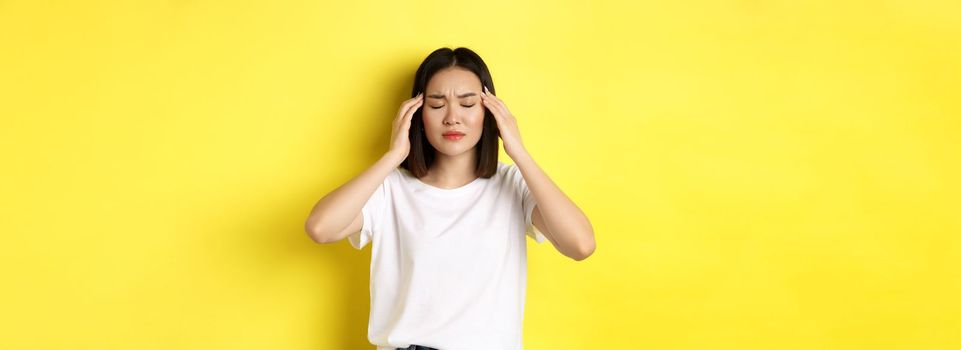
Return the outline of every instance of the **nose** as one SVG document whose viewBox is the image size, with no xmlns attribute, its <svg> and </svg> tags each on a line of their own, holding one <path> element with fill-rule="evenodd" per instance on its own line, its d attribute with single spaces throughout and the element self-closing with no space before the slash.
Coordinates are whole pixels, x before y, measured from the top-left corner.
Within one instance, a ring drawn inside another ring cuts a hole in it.
<svg viewBox="0 0 961 350">
<path fill-rule="evenodd" d="M 442 123 L 446 126 L 454 125 L 456 124 L 460 124 L 460 118 L 454 108 L 448 108 Z"/>
</svg>

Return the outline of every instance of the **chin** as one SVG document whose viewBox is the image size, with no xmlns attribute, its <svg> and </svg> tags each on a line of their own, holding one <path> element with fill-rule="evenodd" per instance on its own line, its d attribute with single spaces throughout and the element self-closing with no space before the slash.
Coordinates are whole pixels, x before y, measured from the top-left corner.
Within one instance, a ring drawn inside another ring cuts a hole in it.
<svg viewBox="0 0 961 350">
<path fill-rule="evenodd" d="M 448 156 L 457 156 L 472 150 L 472 149 L 457 150 L 443 149 L 438 148 L 435 147 L 436 152 Z"/>
<path fill-rule="evenodd" d="M 475 140 L 473 144 L 469 147 L 464 148 L 460 148 L 464 146 L 459 146 L 445 145 L 445 147 L 437 147 L 437 144 L 432 142 L 431 146 L 435 149 L 437 153 L 443 154 L 447 156 L 456 156 L 468 152 L 473 151 L 477 145 L 479 140 Z M 441 140 L 440 142 L 444 142 L 447 140 Z"/>
</svg>

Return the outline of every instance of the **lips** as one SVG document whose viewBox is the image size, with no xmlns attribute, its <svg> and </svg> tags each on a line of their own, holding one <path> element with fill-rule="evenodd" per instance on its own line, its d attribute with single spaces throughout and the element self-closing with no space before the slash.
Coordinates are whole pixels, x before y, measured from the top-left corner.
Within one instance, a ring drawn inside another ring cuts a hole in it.
<svg viewBox="0 0 961 350">
<path fill-rule="evenodd" d="M 444 139 L 448 140 L 455 141 L 459 140 L 463 138 L 465 134 L 460 132 L 454 131 L 448 131 L 443 134 Z"/>
</svg>

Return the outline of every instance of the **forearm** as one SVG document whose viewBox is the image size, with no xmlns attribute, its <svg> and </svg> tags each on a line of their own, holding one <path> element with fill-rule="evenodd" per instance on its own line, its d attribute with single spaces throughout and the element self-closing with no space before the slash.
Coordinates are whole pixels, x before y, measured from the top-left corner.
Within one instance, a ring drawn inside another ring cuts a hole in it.
<svg viewBox="0 0 961 350">
<path fill-rule="evenodd" d="M 585 249 L 585 247 L 593 247 L 595 243 L 592 225 L 586 215 L 560 189 L 536 163 L 528 153 L 525 151 L 520 154 L 512 157 L 524 178 L 537 203 L 537 207 L 552 238 L 559 247 L 565 251 L 574 251 L 593 250 L 593 248 Z"/>
<path fill-rule="evenodd" d="M 335 234 L 347 227 L 360 212 L 364 205 L 374 192 L 384 181 L 389 173 L 399 166 L 403 159 L 392 153 L 388 152 L 383 155 L 376 163 L 352 179 L 326 195 L 317 202 L 311 211 L 305 225 L 306 232 L 315 237 L 321 237 Z"/>
</svg>

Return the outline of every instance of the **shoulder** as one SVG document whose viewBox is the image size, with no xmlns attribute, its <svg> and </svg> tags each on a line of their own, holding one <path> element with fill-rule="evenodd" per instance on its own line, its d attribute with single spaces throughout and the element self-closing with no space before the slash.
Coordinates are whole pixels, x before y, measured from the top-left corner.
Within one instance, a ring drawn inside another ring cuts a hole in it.
<svg viewBox="0 0 961 350">
<path fill-rule="evenodd" d="M 408 170 L 399 166 L 395 168 L 388 174 L 387 179 L 389 181 L 393 180 L 394 181 L 398 181 L 405 178 L 409 177 L 413 177 L 413 174 Z"/>
<path fill-rule="evenodd" d="M 500 179 L 499 183 L 500 183 L 504 186 L 509 186 L 519 190 L 525 187 L 526 185 L 523 175 L 515 164 L 507 164 L 499 162 L 497 175 Z"/>
<path fill-rule="evenodd" d="M 500 175 L 508 173 L 513 165 L 511 165 L 498 161 L 497 164 L 497 175 Z"/>
<path fill-rule="evenodd" d="M 497 175 L 509 177 L 519 173 L 519 170 L 515 164 L 508 164 L 498 161 L 497 170 Z"/>
<path fill-rule="evenodd" d="M 403 185 L 406 181 L 405 182 L 405 177 L 414 176 L 401 167 L 397 167 L 390 172 L 385 178 L 381 186 L 391 187 Z"/>
<path fill-rule="evenodd" d="M 508 164 L 498 161 L 497 170 L 493 177 L 497 178 L 501 183 L 515 183 L 521 179 L 521 174 L 519 170 L 516 165 L 512 164 Z"/>
</svg>

